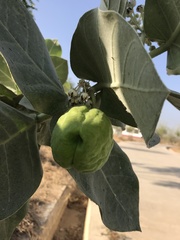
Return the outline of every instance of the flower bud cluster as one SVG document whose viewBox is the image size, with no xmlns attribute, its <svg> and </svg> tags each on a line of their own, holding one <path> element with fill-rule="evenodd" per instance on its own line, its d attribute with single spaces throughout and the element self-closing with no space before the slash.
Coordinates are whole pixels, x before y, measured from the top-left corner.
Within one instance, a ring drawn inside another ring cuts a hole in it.
<svg viewBox="0 0 180 240">
<path fill-rule="evenodd" d="M 154 51 L 152 50 L 156 49 L 156 46 L 152 44 L 151 40 L 150 39 L 146 37 L 145 40 L 145 44 L 149 47 L 149 51 Z"/>
<path fill-rule="evenodd" d="M 128 8 L 132 8 L 133 9 L 136 5 L 136 0 L 130 0 L 129 2 L 128 0 L 127 7 Z"/>
<path fill-rule="evenodd" d="M 135 10 L 134 9 L 136 5 L 136 0 L 130 0 L 129 2 L 128 0 L 127 7 L 127 16 L 132 15 L 130 14 L 135 12 Z M 144 11 L 144 5 L 138 5 L 136 8 L 136 12 L 141 13 L 145 12 Z"/>
<path fill-rule="evenodd" d="M 138 5 L 137 8 L 136 5 L 136 0 L 130 0 L 129 2 L 128 0 L 127 6 L 126 15 L 129 19 L 130 17 L 129 23 L 137 30 L 142 30 L 142 27 L 144 15 L 144 6 L 142 5 Z M 135 10 L 135 6 L 136 8 L 136 9 Z"/>
<path fill-rule="evenodd" d="M 69 107 L 84 105 L 90 108 L 92 107 L 92 102 L 91 98 L 88 93 L 88 90 L 90 87 L 89 81 L 85 81 L 84 79 L 80 79 L 76 87 L 72 89 L 71 88 L 68 92 L 69 103 Z"/>
<path fill-rule="evenodd" d="M 136 6 L 136 0 L 129 0 L 127 4 L 126 14 L 127 18 L 131 18 L 130 19 L 128 22 L 136 31 L 143 43 L 144 44 L 145 44 L 149 47 L 149 51 L 153 51 L 156 47 L 152 44 L 151 40 L 145 35 L 144 30 L 143 22 L 144 20 L 144 5 L 140 5 Z"/>
</svg>

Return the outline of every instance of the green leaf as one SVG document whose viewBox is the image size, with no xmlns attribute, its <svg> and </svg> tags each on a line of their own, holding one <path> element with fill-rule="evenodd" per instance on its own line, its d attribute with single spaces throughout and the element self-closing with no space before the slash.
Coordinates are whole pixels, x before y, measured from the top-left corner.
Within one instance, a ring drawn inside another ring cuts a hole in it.
<svg viewBox="0 0 180 240">
<path fill-rule="evenodd" d="M 180 6 L 179 1 L 165 0 L 167 1 L 161 0 L 146 0 L 144 18 L 144 28 L 145 32 L 150 39 L 163 43 L 162 48 L 167 45 L 166 52 L 168 49 L 167 62 L 167 74 L 180 74 L 180 65 L 179 61 L 180 57 Z"/>
<path fill-rule="evenodd" d="M 7 89 L 4 85 L 0 84 L 0 100 L 10 105 L 13 105 L 13 99 L 16 98 L 17 95 L 12 92 L 11 90 Z"/>
<path fill-rule="evenodd" d="M 13 97 L 14 99 L 17 95 L 13 92 L 4 86 L 5 85 L 0 84 L 0 96 L 5 96 L 10 99 L 13 100 Z"/>
<path fill-rule="evenodd" d="M 66 82 L 68 75 L 68 65 L 66 60 L 65 59 L 54 56 L 51 57 L 51 58 L 55 68 L 57 74 L 62 84 L 64 84 Z"/>
<path fill-rule="evenodd" d="M 21 101 L 22 95 L 17 95 L 13 92 L 4 86 L 5 85 L 0 84 L 0 100 L 16 108 L 19 103 L 20 99 Z"/>
<path fill-rule="evenodd" d="M 109 118 L 111 122 L 111 124 L 117 127 L 119 127 L 123 130 L 125 130 L 125 126 L 127 126 L 125 124 L 118 120 L 113 118 Z"/>
<path fill-rule="evenodd" d="M 69 171 L 72 176 L 78 184 L 82 191 L 93 201 L 99 206 L 103 223 L 110 229 L 113 230 L 122 232 L 125 231 L 140 231 L 139 220 L 139 185 L 138 180 L 133 170 L 130 162 L 126 154 L 120 148 L 117 143 L 115 143 L 108 162 L 104 165 L 102 169 L 94 173 L 88 173 L 84 174 L 72 169 Z"/>
<path fill-rule="evenodd" d="M 61 59 L 62 51 L 61 47 L 57 40 L 46 39 L 45 41 L 54 66 L 57 74 L 62 84 L 64 84 L 67 79 L 68 73 L 68 65 L 66 60 L 62 58 Z"/>
<path fill-rule="evenodd" d="M 114 91 L 110 88 L 103 88 L 100 93 L 97 94 L 100 99 L 100 104 L 99 108 L 109 117 L 114 119 L 119 120 L 124 123 L 131 126 L 136 127 L 137 127 L 137 125 L 134 119 L 130 113 L 126 111 L 126 107 L 123 104 L 118 98 Z"/>
<path fill-rule="evenodd" d="M 127 4 L 127 0 L 118 0 L 114 1 L 108 0 L 101 0 L 100 7 L 100 9 L 105 11 L 109 10 L 113 10 L 117 12 L 123 16 L 126 16 Z"/>
<path fill-rule="evenodd" d="M 67 81 L 63 84 L 64 90 L 67 94 L 68 92 L 72 87 L 72 83 L 71 83 Z"/>
<path fill-rule="evenodd" d="M 7 88 L 11 91 L 15 93 L 15 94 L 19 94 L 21 93 L 20 90 L 17 85 L 13 78 L 13 76 L 12 76 L 8 65 L 2 54 L 0 52 L 0 84 L 4 85 Z"/>
<path fill-rule="evenodd" d="M 113 11 L 102 11 L 95 9 L 86 13 L 80 20 L 72 40 L 71 51 L 71 65 L 74 72 L 79 78 L 88 79 L 98 83 L 99 91 L 105 87 L 109 87 L 113 88 L 122 103 L 131 113 L 142 133 L 148 147 L 152 146 L 151 144 L 153 141 L 154 133 L 161 111 L 164 102 L 169 92 L 160 79 L 153 64 L 151 59 L 144 48 L 137 34 L 131 26 L 118 14 Z"/>
<path fill-rule="evenodd" d="M 36 141 L 36 123 L 34 119 L 27 116 L 23 114 L 19 111 L 9 106 L 2 102 L 0 102 L 0 114 L 1 118 L 0 133 L 1 138 L 0 139 L 0 187 L 0 220 L 4 219 L 10 216 L 16 212 L 31 196 L 36 190 L 40 183 L 42 175 L 41 163 L 40 163 L 38 147 Z"/>
<path fill-rule="evenodd" d="M 179 11 L 180 9 L 180 5 L 178 1 L 166 0 L 166 3 L 162 0 L 146 0 L 145 7 L 144 12 L 145 10 L 144 17 L 144 28 L 147 35 L 154 40 L 167 41 L 175 30 L 176 28 L 179 23 L 180 17 Z"/>
<path fill-rule="evenodd" d="M 46 45 L 48 49 L 50 56 L 52 56 L 61 57 L 62 53 L 62 49 L 57 39 L 52 40 L 50 39 L 45 39 Z"/>
<path fill-rule="evenodd" d="M 3 220 L 0 220 L 0 239 L 7 240 L 11 239 L 11 236 L 16 227 L 22 220 L 25 216 L 27 212 L 27 209 L 28 205 L 26 202 L 18 211 L 11 216 Z"/>
<path fill-rule="evenodd" d="M 80 78 L 87 79 L 96 82 L 102 82 L 107 84 L 107 86 L 110 86 L 111 80 L 111 75 L 106 56 L 105 44 L 103 44 L 102 39 L 100 34 L 101 28 L 100 30 L 99 23 L 100 23 L 98 19 L 100 11 L 96 10 L 93 10 L 83 15 L 79 22 L 76 30 L 73 36 L 71 44 L 70 59 L 71 66 L 73 71 L 79 79 Z M 106 35 L 107 42 L 111 36 L 107 30 Z"/>
<path fill-rule="evenodd" d="M 47 119 L 49 120 L 43 121 L 43 122 L 38 124 L 37 127 L 37 141 L 39 145 L 43 145 L 50 146 L 51 134 L 50 123 L 51 119 Z"/>
<path fill-rule="evenodd" d="M 33 112 L 36 112 L 34 108 L 28 99 L 24 96 L 23 96 L 19 103 L 20 106 L 22 106 L 27 109 Z"/>
<path fill-rule="evenodd" d="M 0 0 L 0 41 L 0 51 L 6 60 L 14 79 L 22 92 L 31 103 L 36 110 L 37 111 L 46 113 L 53 116 L 56 113 L 63 114 L 67 109 L 67 97 L 57 75 L 50 57 L 44 40 L 31 15 L 19 0 Z"/>
<path fill-rule="evenodd" d="M 171 90 L 169 96 L 167 98 L 168 101 L 179 110 L 180 110 L 180 93 L 176 92 Z"/>
</svg>

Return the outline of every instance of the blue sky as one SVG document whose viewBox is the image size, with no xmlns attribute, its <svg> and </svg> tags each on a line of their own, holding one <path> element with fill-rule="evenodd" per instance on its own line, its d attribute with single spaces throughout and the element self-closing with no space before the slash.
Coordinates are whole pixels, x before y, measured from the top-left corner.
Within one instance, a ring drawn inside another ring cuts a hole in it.
<svg viewBox="0 0 180 240">
<path fill-rule="evenodd" d="M 78 23 L 80 17 L 86 12 L 90 10 L 99 6 L 100 0 L 77 0 L 79 1 L 71 0 L 67 0 L 63 1 L 57 0 L 39 0 L 37 3 L 35 0 L 37 11 L 33 11 L 34 16 L 37 24 L 44 38 L 57 39 L 62 47 L 63 53 L 63 57 L 69 61 L 69 57 L 70 47 L 72 36 L 75 30 Z M 167 87 L 180 93 L 180 76 L 168 76 L 166 73 L 166 53 L 154 58 L 153 60 L 160 77 Z M 175 129 L 180 128 L 180 111 L 173 107 L 170 103 L 166 101 L 163 107 L 159 123 L 171 128 Z M 76 82 L 77 80 L 76 76 L 74 75 L 69 66 L 69 78 L 72 82 Z M 137 1 L 138 4 L 143 4 L 144 1 Z"/>
</svg>

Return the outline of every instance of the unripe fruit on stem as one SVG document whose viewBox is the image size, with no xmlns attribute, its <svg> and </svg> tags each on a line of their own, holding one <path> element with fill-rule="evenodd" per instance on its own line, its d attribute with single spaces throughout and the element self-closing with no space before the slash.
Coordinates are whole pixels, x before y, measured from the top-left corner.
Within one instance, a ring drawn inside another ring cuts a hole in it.
<svg viewBox="0 0 180 240">
<path fill-rule="evenodd" d="M 98 109 L 94 108 L 89 110 L 89 108 L 85 106 L 77 106 L 72 108 L 66 113 L 60 117 L 55 126 L 52 133 L 51 144 L 53 156 L 55 161 L 61 166 L 67 169 L 74 168 L 81 172 L 93 172 L 98 170 L 102 168 L 102 167 L 108 159 L 112 149 L 113 145 L 113 132 L 110 120 L 103 112 Z"/>
</svg>

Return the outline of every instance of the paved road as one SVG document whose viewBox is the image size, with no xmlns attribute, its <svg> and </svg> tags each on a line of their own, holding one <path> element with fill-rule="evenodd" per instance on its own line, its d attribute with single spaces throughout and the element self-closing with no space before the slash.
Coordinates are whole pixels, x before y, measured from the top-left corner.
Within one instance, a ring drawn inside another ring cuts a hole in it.
<svg viewBox="0 0 180 240">
<path fill-rule="evenodd" d="M 140 219 L 142 232 L 132 232 L 119 234 L 118 240 L 180 240 L 180 154 L 166 149 L 166 147 L 160 144 L 152 149 L 147 149 L 143 143 L 133 142 L 121 142 L 120 145 L 127 154 L 132 162 L 133 168 L 139 178 L 140 186 Z M 95 204 L 91 203 L 90 206 L 91 211 L 89 227 L 89 238 L 85 238 L 84 240 L 109 240 L 108 231 L 101 222 L 98 210 Z"/>
</svg>

